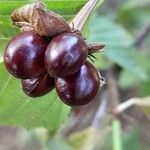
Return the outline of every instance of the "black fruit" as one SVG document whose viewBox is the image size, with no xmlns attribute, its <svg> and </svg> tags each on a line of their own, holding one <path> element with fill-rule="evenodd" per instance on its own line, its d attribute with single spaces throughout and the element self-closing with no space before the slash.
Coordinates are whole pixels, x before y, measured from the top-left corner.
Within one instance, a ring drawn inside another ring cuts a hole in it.
<svg viewBox="0 0 150 150">
<path fill-rule="evenodd" d="M 51 77 L 47 74 L 49 73 L 42 73 L 42 74 L 35 78 L 30 79 L 22 80 L 22 88 L 25 93 L 26 94 L 32 97 L 38 97 L 43 96 L 50 92 L 50 91 L 54 89 L 55 85 L 54 82 L 54 78 Z"/>
<path fill-rule="evenodd" d="M 40 74 L 44 71 L 45 71 L 44 57 L 46 48 L 48 44 L 44 41 L 42 37 L 41 37 L 37 34 L 33 32 L 22 32 L 10 41 L 6 48 L 4 55 L 4 60 L 7 70 L 14 76 L 21 79 L 26 79 L 34 77 Z"/>
<path fill-rule="evenodd" d="M 45 63 L 49 74 L 54 77 L 64 77 L 68 75 L 74 74 L 75 72 L 79 71 L 80 68 L 85 61 L 87 57 L 88 53 L 88 48 L 86 42 L 78 35 L 71 33 L 64 33 L 66 34 L 62 34 L 54 38 L 48 46 L 45 55 Z"/>
<path fill-rule="evenodd" d="M 55 80 L 55 82 L 56 90 L 61 100 L 68 105 L 73 106 L 79 106 L 84 105 L 92 101 L 95 97 L 99 89 L 100 81 L 100 79 L 98 73 L 96 69 L 92 64 L 87 61 L 86 62 L 81 68 L 80 71 L 79 71 L 73 75 L 63 78 L 59 78 Z"/>
</svg>

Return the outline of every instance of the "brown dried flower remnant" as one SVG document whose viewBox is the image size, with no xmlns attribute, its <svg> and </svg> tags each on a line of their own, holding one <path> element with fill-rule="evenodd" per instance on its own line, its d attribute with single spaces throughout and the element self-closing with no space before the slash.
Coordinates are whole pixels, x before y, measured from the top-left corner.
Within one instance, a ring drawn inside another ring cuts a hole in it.
<svg viewBox="0 0 150 150">
<path fill-rule="evenodd" d="M 55 36 L 64 33 L 71 32 L 71 28 L 70 27 L 63 17 L 57 14 L 52 11 L 42 8 L 42 6 L 38 5 L 35 3 L 27 5 L 17 9 L 12 13 L 11 17 L 13 24 L 19 27 L 23 31 L 34 31 L 40 35 L 43 36 Z"/>
</svg>

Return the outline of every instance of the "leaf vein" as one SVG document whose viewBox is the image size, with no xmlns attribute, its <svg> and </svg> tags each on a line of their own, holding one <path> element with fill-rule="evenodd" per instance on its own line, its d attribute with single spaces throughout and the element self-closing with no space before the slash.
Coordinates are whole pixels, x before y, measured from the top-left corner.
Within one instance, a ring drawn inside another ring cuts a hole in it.
<svg viewBox="0 0 150 150">
<path fill-rule="evenodd" d="M 12 77 L 10 76 L 9 76 L 3 88 L 1 90 L 0 95 L 1 97 L 3 93 L 7 87 Z"/>
</svg>

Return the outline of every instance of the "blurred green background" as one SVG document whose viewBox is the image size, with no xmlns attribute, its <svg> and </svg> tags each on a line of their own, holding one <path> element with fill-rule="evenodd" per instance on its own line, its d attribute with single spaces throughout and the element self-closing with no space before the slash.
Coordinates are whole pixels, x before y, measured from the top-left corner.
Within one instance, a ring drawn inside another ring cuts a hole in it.
<svg viewBox="0 0 150 150">
<path fill-rule="evenodd" d="M 8 74 L 3 63 L 3 53 L 7 43 L 11 38 L 19 32 L 17 28 L 13 26 L 10 20 L 10 15 L 13 10 L 26 4 L 34 2 L 30 0 L 0 0 L 0 125 L 0 150 L 150 150 L 150 122 L 149 118 L 150 112 L 150 55 L 150 0 L 128 0 L 124 1 L 120 0 L 106 0 L 100 5 L 95 10 L 90 17 L 83 30 L 83 33 L 89 43 L 96 42 L 105 43 L 105 51 L 94 54 L 96 58 L 93 63 L 107 82 L 100 90 L 94 101 L 88 105 L 77 108 L 71 108 L 62 103 L 57 96 L 56 92 L 54 91 L 46 96 L 34 100 L 25 95 L 21 89 L 20 82 Z M 69 22 L 84 5 L 88 1 L 84 0 L 45 0 L 44 2 L 47 7 L 63 16 Z M 123 103 L 138 96 L 141 103 L 139 106 L 134 105 L 121 113 L 114 115 L 114 109 L 121 103 Z"/>
</svg>

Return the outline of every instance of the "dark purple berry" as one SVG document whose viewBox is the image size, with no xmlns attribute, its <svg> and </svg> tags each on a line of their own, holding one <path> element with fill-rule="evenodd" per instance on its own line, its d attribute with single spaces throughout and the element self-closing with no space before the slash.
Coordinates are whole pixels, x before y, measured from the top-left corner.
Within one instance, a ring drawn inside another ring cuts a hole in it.
<svg viewBox="0 0 150 150">
<path fill-rule="evenodd" d="M 7 46 L 4 55 L 4 59 L 5 65 L 8 71 L 14 76 L 21 79 L 26 79 L 34 77 L 45 71 L 44 57 L 46 48 L 48 44 L 44 41 L 42 37 L 37 34 L 33 32 L 22 32 L 11 40 Z"/>
<path fill-rule="evenodd" d="M 43 73 L 37 77 L 30 79 L 22 80 L 22 88 L 25 93 L 26 94 L 32 97 L 38 97 L 43 96 L 50 92 L 50 91 L 54 89 L 55 85 L 54 82 L 54 78 L 50 77 L 48 73 Z"/>
<path fill-rule="evenodd" d="M 48 46 L 46 50 L 45 57 L 45 63 L 49 74 L 54 77 L 62 77 L 73 74 L 78 71 L 79 71 L 80 68 L 85 61 L 87 57 L 88 53 L 88 48 L 86 42 L 78 35 L 71 33 L 64 33 L 66 34 L 62 34 L 54 38 Z"/>
<path fill-rule="evenodd" d="M 73 75 L 65 77 L 66 78 L 59 78 L 55 80 L 55 82 L 56 90 L 61 100 L 68 105 L 73 106 L 79 106 L 84 105 L 92 101 L 95 97 L 99 89 L 100 81 L 99 75 L 96 69 L 92 64 L 87 61 L 86 62 L 81 68 L 80 71 L 79 71 Z"/>
</svg>

